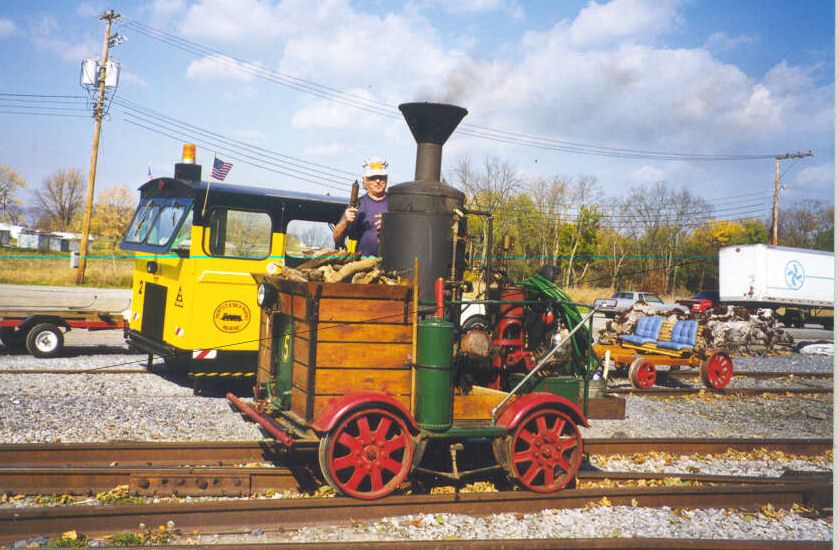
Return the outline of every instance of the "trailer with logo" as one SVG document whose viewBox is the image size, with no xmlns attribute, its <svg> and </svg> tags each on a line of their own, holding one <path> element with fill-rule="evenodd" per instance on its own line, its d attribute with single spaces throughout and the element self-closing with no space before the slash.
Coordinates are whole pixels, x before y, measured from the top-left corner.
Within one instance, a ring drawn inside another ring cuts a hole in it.
<svg viewBox="0 0 837 550">
<path fill-rule="evenodd" d="M 776 310 L 779 318 L 787 326 L 803 326 L 806 322 L 821 324 L 827 329 L 833 329 L 834 285 L 834 254 L 830 252 L 757 244 L 725 247 L 719 251 L 719 289 L 721 303 L 756 308 L 768 308 Z"/>
</svg>

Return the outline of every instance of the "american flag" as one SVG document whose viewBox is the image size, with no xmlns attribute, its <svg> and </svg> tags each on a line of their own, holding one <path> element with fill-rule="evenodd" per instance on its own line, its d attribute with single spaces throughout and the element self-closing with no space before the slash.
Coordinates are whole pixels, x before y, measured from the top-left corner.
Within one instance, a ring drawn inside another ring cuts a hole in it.
<svg viewBox="0 0 837 550">
<path fill-rule="evenodd" d="M 213 164 L 213 168 L 211 174 L 212 178 L 214 178 L 220 181 L 223 181 L 231 169 L 233 165 L 232 163 L 225 162 L 215 157 Z"/>
</svg>

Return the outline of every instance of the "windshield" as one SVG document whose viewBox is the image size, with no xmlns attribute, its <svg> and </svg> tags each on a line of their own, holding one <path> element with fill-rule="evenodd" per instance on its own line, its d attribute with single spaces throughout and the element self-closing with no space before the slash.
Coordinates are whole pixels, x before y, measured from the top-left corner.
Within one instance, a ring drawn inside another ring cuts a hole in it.
<svg viewBox="0 0 837 550">
<path fill-rule="evenodd" d="M 141 202 L 120 246 L 124 249 L 161 253 L 167 252 L 174 237 L 186 219 L 191 219 L 192 199 L 168 198 L 166 199 L 146 199 Z"/>
</svg>

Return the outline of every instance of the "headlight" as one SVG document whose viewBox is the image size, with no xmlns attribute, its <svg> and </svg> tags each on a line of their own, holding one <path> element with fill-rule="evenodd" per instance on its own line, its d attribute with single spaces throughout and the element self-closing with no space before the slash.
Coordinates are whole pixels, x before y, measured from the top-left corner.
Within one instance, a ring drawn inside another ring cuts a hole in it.
<svg viewBox="0 0 837 550">
<path fill-rule="evenodd" d="M 264 282 L 258 286 L 257 293 L 257 304 L 262 308 L 268 308 L 274 304 L 276 297 L 276 289 L 268 283 Z"/>
</svg>

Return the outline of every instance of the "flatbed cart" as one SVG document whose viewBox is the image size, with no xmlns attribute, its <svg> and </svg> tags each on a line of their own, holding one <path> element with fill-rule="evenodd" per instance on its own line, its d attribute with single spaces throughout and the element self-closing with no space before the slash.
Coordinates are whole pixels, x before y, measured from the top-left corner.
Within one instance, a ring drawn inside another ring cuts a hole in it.
<svg viewBox="0 0 837 550">
<path fill-rule="evenodd" d="M 681 351 L 667 350 L 649 346 L 635 346 L 624 343 L 603 345 L 593 345 L 593 349 L 601 361 L 607 356 L 618 369 L 627 370 L 628 379 L 633 386 L 640 389 L 647 389 L 654 385 L 657 376 L 656 367 L 663 365 L 679 368 L 683 366 L 699 368 L 702 383 L 708 388 L 719 389 L 726 387 L 733 377 L 733 361 L 728 353 L 720 349 L 704 350 L 693 348 Z"/>
<path fill-rule="evenodd" d="M 50 358 L 59 356 L 64 350 L 64 332 L 74 329 L 101 330 L 124 329 L 127 325 L 122 312 L 106 311 L 68 307 L 6 307 L 0 310 L 0 340 L 11 351 L 21 351 L 25 349 L 34 356 L 40 358 Z"/>
</svg>

